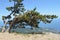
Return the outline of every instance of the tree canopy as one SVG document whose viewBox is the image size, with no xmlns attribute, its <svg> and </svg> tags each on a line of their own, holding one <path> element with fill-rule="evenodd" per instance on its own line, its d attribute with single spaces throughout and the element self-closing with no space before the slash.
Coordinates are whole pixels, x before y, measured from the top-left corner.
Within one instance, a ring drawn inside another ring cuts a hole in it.
<svg viewBox="0 0 60 40">
<path fill-rule="evenodd" d="M 15 16 L 12 20 L 8 21 L 8 23 L 10 26 L 9 33 L 13 26 L 14 27 L 18 24 L 20 28 L 21 26 L 25 27 L 25 25 L 28 25 L 32 27 L 38 27 L 38 25 L 41 21 L 46 24 L 47 23 L 51 23 L 51 22 L 53 19 L 59 17 L 55 15 L 43 15 L 38 12 L 38 10 L 37 12 L 35 7 L 33 10 L 29 10 L 25 12 L 26 9 L 24 7 L 23 2 L 22 4 L 23 0 L 9 0 L 11 3 L 13 1 L 14 2 L 14 6 L 13 7 L 9 7 L 5 8 L 9 11 L 11 11 L 11 13 L 7 16 L 2 16 L 3 21 L 5 17 L 5 19 L 10 19 L 12 14 L 14 15 L 12 16 Z M 18 26 L 17 25 L 17 27 L 18 27 Z"/>
</svg>

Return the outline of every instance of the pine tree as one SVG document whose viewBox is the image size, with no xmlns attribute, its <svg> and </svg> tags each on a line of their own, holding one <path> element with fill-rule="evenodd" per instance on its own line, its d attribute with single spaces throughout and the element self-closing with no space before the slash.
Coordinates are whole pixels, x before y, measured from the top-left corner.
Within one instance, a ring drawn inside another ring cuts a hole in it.
<svg viewBox="0 0 60 40">
<path fill-rule="evenodd" d="M 24 6 L 22 2 L 24 1 L 22 0 L 9 0 L 11 3 L 13 1 L 14 2 L 14 6 L 13 7 L 9 7 L 5 8 L 9 11 L 11 11 L 11 12 L 8 16 L 4 17 L 6 16 L 3 16 L 3 21 L 5 17 L 5 19 L 10 19 L 12 14 L 14 16 L 15 16 L 12 20 L 8 21 L 9 25 L 10 25 L 9 29 L 9 33 L 11 29 L 14 28 L 19 27 L 19 28 L 23 27 L 23 28 L 28 25 L 32 27 L 31 28 L 35 27 L 36 28 L 40 27 L 38 25 L 41 21 L 46 24 L 47 23 L 51 23 L 51 22 L 54 18 L 58 18 L 57 17 L 56 15 L 42 15 L 38 12 L 37 12 L 35 7 L 33 10 L 31 10 L 24 12 L 25 10 Z M 18 14 L 18 15 L 17 16 L 17 14 Z M 16 25 L 17 25 L 17 26 L 16 27 Z"/>
</svg>

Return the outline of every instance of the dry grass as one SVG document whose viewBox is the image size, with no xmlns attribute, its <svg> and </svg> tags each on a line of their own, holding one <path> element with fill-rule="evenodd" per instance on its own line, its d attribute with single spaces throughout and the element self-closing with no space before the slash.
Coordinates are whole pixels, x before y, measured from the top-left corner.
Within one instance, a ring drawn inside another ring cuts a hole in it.
<svg viewBox="0 0 60 40">
<path fill-rule="evenodd" d="M 7 33 L 0 33 L 0 40 L 60 40 L 60 34 L 57 34 L 49 33 L 42 35 L 44 34 L 19 34 L 13 33 L 9 33 L 5 32 Z"/>
</svg>

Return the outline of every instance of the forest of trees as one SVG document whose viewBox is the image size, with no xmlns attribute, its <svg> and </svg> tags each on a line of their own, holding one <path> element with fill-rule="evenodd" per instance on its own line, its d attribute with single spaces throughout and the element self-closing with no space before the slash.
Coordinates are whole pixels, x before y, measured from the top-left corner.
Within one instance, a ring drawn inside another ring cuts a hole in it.
<svg viewBox="0 0 60 40">
<path fill-rule="evenodd" d="M 8 32 L 10 33 L 11 31 L 10 31 L 12 28 L 16 28 L 19 27 L 19 28 L 25 28 L 25 26 L 28 26 L 28 25 L 31 26 L 31 29 L 33 29 L 34 26 L 35 28 L 39 28 L 38 24 L 42 21 L 44 23 L 46 24 L 46 23 L 51 23 L 51 22 L 54 18 L 57 18 L 57 16 L 56 15 L 41 15 L 38 11 L 36 11 L 36 8 L 33 8 L 33 10 L 27 10 L 24 7 L 23 3 L 22 3 L 24 0 L 9 0 L 9 2 L 12 2 L 13 1 L 14 5 L 10 7 L 8 7 L 6 8 L 8 11 L 11 11 L 11 13 L 8 15 L 7 16 L 2 16 L 2 19 L 4 23 L 4 26 L 2 30 L 2 32 L 4 32 L 6 28 L 6 24 L 9 24 Z M 11 19 L 12 17 L 11 15 L 13 15 L 14 16 L 13 19 Z M 6 21 L 8 19 L 8 21 Z M 10 20 L 11 19 L 11 20 Z"/>
</svg>

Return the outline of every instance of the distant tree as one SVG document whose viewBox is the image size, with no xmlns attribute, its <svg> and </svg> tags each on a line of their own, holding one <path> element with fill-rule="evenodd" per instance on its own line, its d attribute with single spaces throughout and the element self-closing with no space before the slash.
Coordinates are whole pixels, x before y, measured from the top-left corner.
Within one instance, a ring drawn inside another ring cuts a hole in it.
<svg viewBox="0 0 60 40">
<path fill-rule="evenodd" d="M 31 28 L 36 27 L 34 28 L 38 28 L 38 25 L 41 21 L 46 24 L 47 23 L 51 23 L 51 22 L 54 18 L 58 18 L 57 17 L 56 15 L 42 15 L 38 12 L 37 12 L 35 7 L 33 10 L 30 10 L 25 12 L 24 13 L 25 9 L 22 2 L 24 0 L 9 0 L 10 2 L 13 1 L 14 2 L 14 6 L 12 7 L 7 7 L 6 9 L 9 11 L 11 11 L 10 15 L 6 16 L 8 17 L 3 17 L 6 19 L 10 19 L 12 14 L 13 14 L 14 18 L 12 20 L 8 21 L 8 22 L 10 26 L 8 31 L 10 32 L 11 29 L 17 27 L 22 28 L 26 28 L 24 27 L 28 25 L 31 26 Z"/>
</svg>

